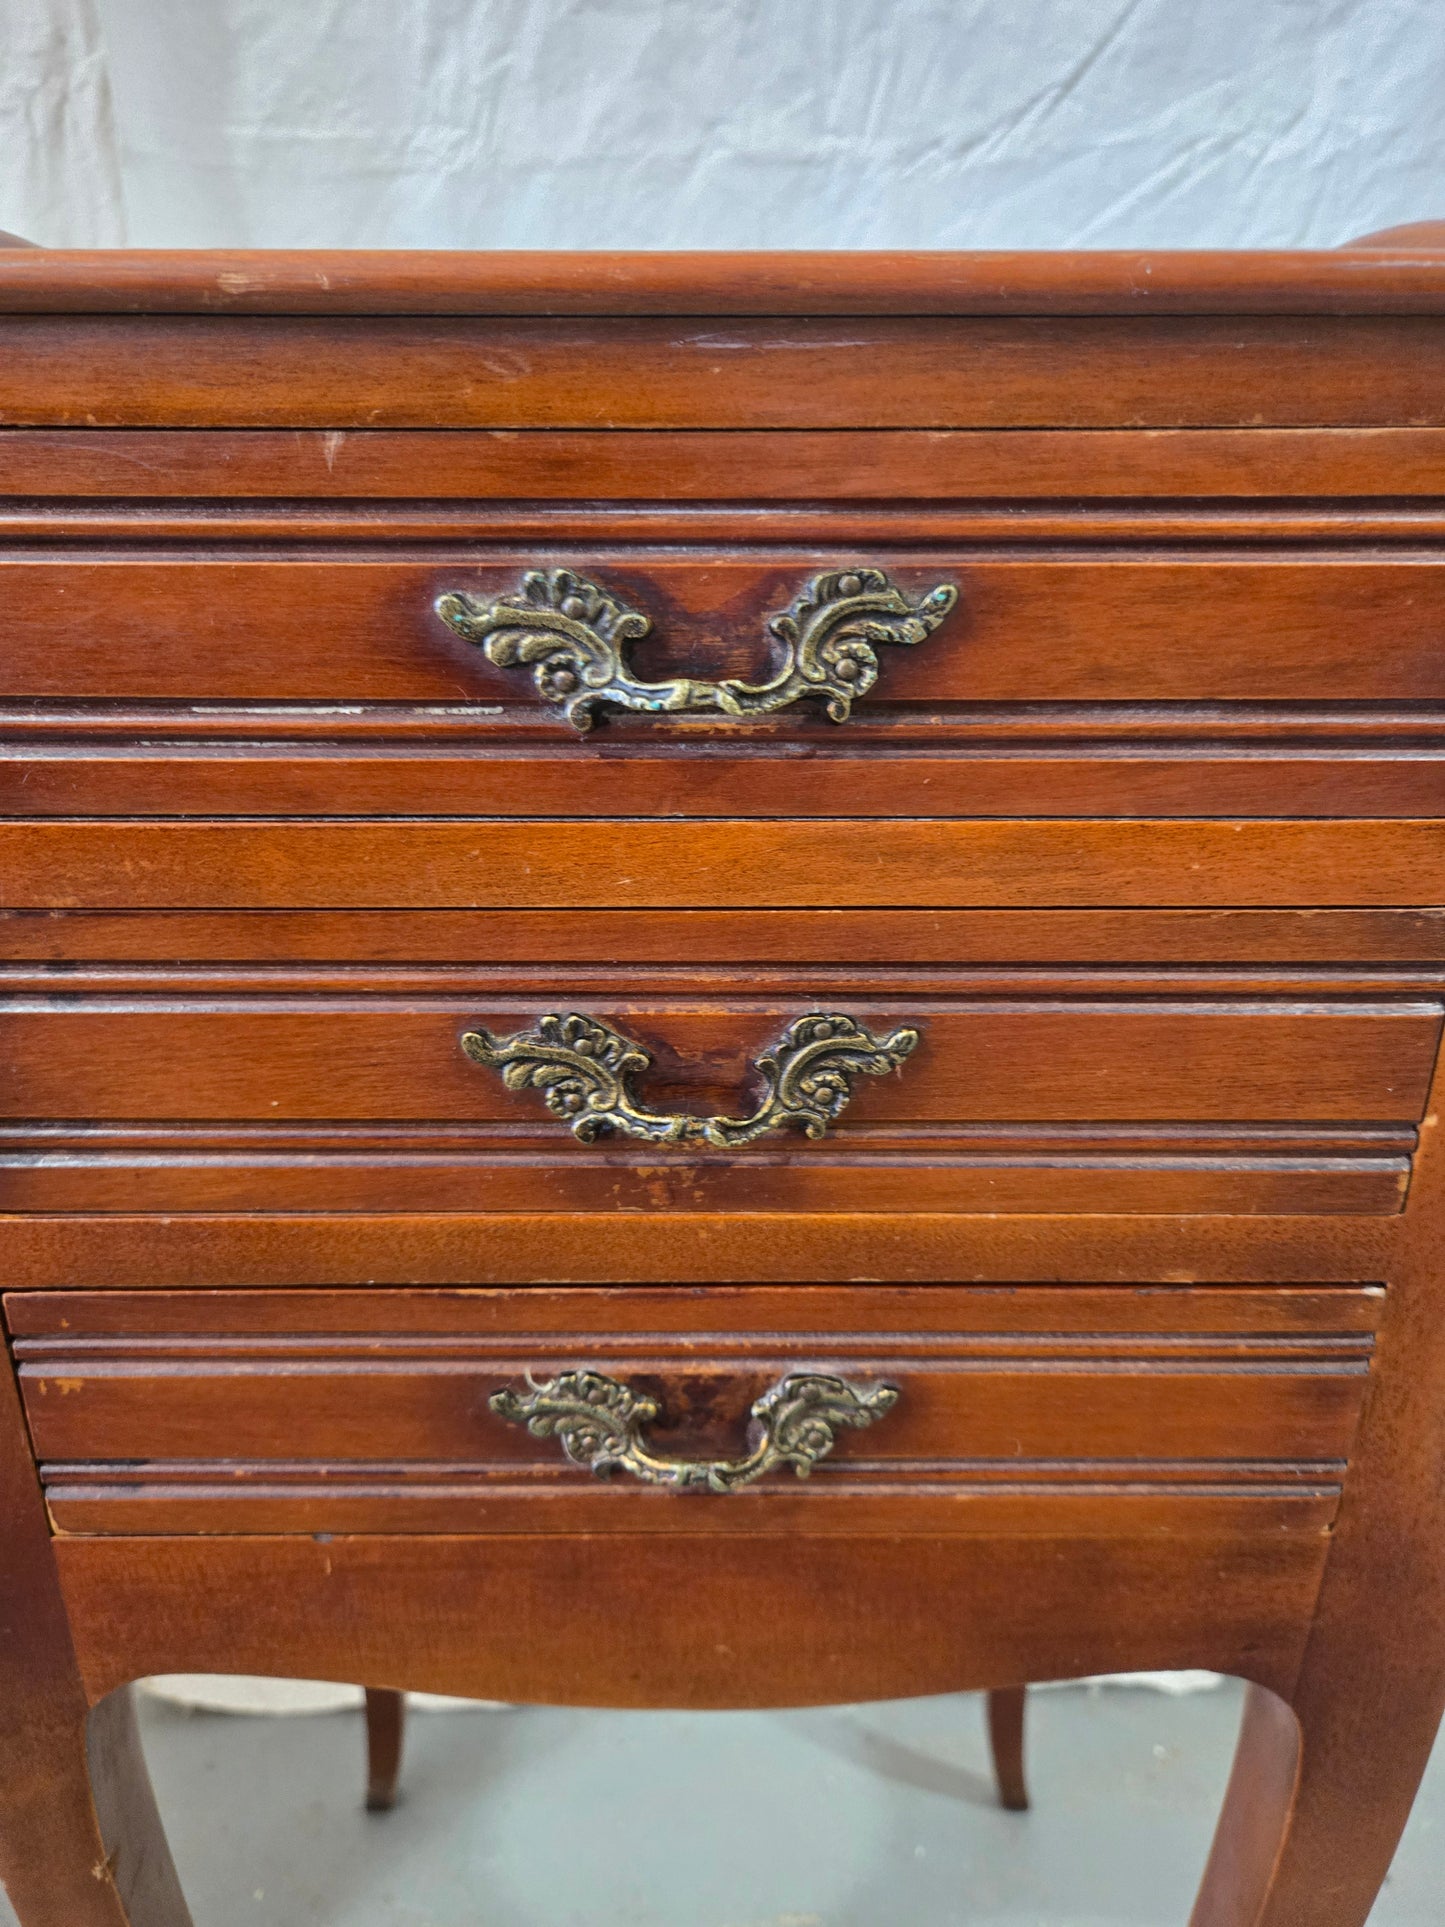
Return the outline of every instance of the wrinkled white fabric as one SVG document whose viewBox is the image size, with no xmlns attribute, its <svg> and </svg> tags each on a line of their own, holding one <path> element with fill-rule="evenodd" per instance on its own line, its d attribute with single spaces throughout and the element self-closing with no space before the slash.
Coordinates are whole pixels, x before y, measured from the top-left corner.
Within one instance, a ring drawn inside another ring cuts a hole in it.
<svg viewBox="0 0 1445 1927">
<path fill-rule="evenodd" d="M 52 244 L 617 247 L 1327 245 L 1372 228 L 1445 212 L 1445 6 L 1434 0 L 730 0 L 0 0 L 0 223 Z"/>
<path fill-rule="evenodd" d="M 0 229 L 78 246 L 106 246 L 122 241 L 127 228 L 119 148 L 110 93 L 108 60 L 95 0 L 0 0 Z"/>
</svg>

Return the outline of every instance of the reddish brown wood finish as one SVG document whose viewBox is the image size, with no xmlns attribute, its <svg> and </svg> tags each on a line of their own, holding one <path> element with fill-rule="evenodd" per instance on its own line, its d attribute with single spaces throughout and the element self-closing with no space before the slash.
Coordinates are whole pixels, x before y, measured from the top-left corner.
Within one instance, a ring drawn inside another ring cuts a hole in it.
<svg viewBox="0 0 1445 1927">
<path fill-rule="evenodd" d="M 238 313 L 696 315 L 1086 314 L 1189 313 L 1241 314 L 1440 313 L 1445 307 L 1445 276 L 1436 245 L 1437 222 L 1424 222 L 1362 238 L 1334 251 L 860 252 L 468 252 L 47 250 L 0 266 L 0 310 L 21 313 Z M 1377 243 L 1387 258 L 1358 262 L 1347 252 Z"/>
<path fill-rule="evenodd" d="M 1445 250 L 1445 220 L 1408 223 L 1395 226 L 1353 239 L 1342 245 L 1352 250 L 1377 250 L 1385 252 L 1396 252 L 1401 249 L 1432 251 Z"/>
<path fill-rule="evenodd" d="M 11 975 L 0 1003 L 0 1035 L 12 1075 L 0 1105 L 0 1200 L 8 1211 L 591 1209 L 910 1212 L 934 1209 L 1388 1213 L 1400 1210 L 1440 1023 L 1440 978 L 1397 981 L 1392 999 L 1370 977 L 1188 973 L 954 973 L 764 970 L 628 974 L 630 997 L 619 998 L 617 972 L 327 973 L 104 972 Z M 795 1016 L 816 1006 L 844 1007 L 880 1035 L 913 1024 L 923 1039 L 898 1078 L 864 1081 L 825 1147 L 783 1134 L 749 1153 L 655 1148 L 619 1139 L 583 1148 L 527 1093 L 514 1093 L 460 1052 L 461 1032 L 477 1023 L 502 1036 L 528 1029 L 545 1009 L 584 1008 L 633 1036 L 654 1058 L 638 1088 L 651 1105 L 697 1114 L 745 1110 L 758 1084 L 756 1061 Z"/>
<path fill-rule="evenodd" d="M 14 1379 L 7 1360 L 0 1372 L 0 1526 L 5 1552 L 0 1562 L 0 1624 L 4 1631 L 0 1673 L 0 1879 L 25 1927 L 190 1927 L 138 1744 L 128 1693 L 121 1682 L 109 1697 L 87 1696 L 79 1672 Z"/>
<path fill-rule="evenodd" d="M 619 754 L 622 746 L 489 742 L 484 728 L 468 743 L 461 729 L 439 742 L 416 741 L 411 718 L 376 717 L 371 736 L 335 741 L 318 718 L 317 741 L 256 740 L 261 719 L 241 713 L 211 728 L 210 738 L 180 736 L 174 715 L 106 713 L 0 717 L 0 807 L 36 816 L 317 815 L 507 816 L 518 810 L 601 815 L 610 807 L 633 819 L 720 807 L 733 816 L 890 818 L 901 809 L 1009 819 L 1029 811 L 1044 791 L 1061 814 L 1190 817 L 1205 809 L 1251 817 L 1420 817 L 1439 809 L 1445 780 L 1445 736 L 1434 719 L 1349 718 L 1332 734 L 1328 717 L 1306 743 L 1270 734 L 1263 717 L 1251 729 L 1185 715 L 1151 730 L 1112 731 L 1104 743 L 1088 737 L 1102 719 L 1084 712 L 1050 742 L 1025 742 L 982 721 L 918 727 L 910 744 L 882 750 L 817 742 L 744 752 L 714 740 L 703 763 L 687 740 Z"/>
<path fill-rule="evenodd" d="M 294 530 L 299 515 L 317 523 L 329 504 L 360 500 L 371 512 L 364 526 L 371 540 L 387 534 L 372 505 L 398 498 L 413 523 L 424 513 L 415 502 L 469 504 L 452 532 L 467 539 L 527 513 L 521 504 L 568 503 L 569 519 L 551 533 L 571 543 L 588 537 L 611 503 L 648 503 L 653 515 L 684 521 L 693 503 L 767 503 L 766 516 L 753 507 L 745 536 L 770 543 L 788 532 L 781 505 L 866 501 L 875 539 L 907 540 L 939 502 L 1009 500 L 1008 513 L 992 517 L 1002 532 L 1035 503 L 1117 498 L 1197 498 L 1213 513 L 1218 499 L 1258 498 L 1276 508 L 1280 498 L 1310 498 L 1314 517 L 1331 513 L 1322 498 L 1440 497 L 1443 435 L 1438 428 L 1246 428 L 1242 429 L 1062 430 L 680 430 L 661 436 L 649 431 L 245 430 L 0 430 L 0 496 L 39 498 L 79 516 L 86 497 L 155 504 L 129 533 L 156 536 L 187 533 L 157 509 L 183 499 L 191 529 L 207 501 L 287 503 L 267 512 Z M 1252 504 L 1232 531 L 1247 540 L 1265 531 Z M 67 532 L 65 523 L 50 518 L 33 525 L 41 541 Z M 432 508 L 433 523 L 445 533 L 447 516 Z"/>
<path fill-rule="evenodd" d="M 601 328 L 586 320 L 508 319 L 117 317 L 6 315 L 0 308 L 0 422 L 12 426 L 151 427 L 722 429 L 1337 426 L 1445 426 L 1437 373 L 1445 329 L 1440 315 L 1292 318 L 1273 316 L 999 320 L 897 316 L 855 320 L 735 318 L 720 329 L 682 319 L 618 318 Z M 87 369 L 83 395 L 73 379 L 77 364 Z"/>
<path fill-rule="evenodd" d="M 648 1433 L 658 1450 L 688 1457 L 728 1457 L 742 1450 L 751 1403 L 785 1373 L 820 1369 L 899 1388 L 897 1408 L 867 1433 L 846 1434 L 805 1486 L 789 1479 L 756 1485 L 737 1506 L 696 1506 L 687 1516 L 690 1532 L 1052 1532 L 1145 1514 L 1195 1532 L 1230 1522 L 1318 1532 L 1331 1516 L 1364 1392 L 1379 1292 L 949 1290 L 837 1295 L 800 1286 L 788 1291 L 691 1292 L 686 1331 L 670 1293 L 458 1294 L 446 1302 L 374 1294 L 360 1301 L 307 1293 L 259 1304 L 219 1293 L 184 1308 L 168 1295 L 17 1297 L 10 1309 L 27 1413 L 55 1521 L 63 1531 L 510 1530 L 653 1532 L 676 1529 L 675 1498 L 622 1481 L 602 1488 L 559 1461 L 559 1447 L 509 1426 L 486 1409 L 490 1391 L 586 1363 L 650 1392 L 662 1409 Z M 672 1330 L 648 1330 L 658 1311 Z"/>
<path fill-rule="evenodd" d="M 1001 1806 L 1008 1811 L 1026 1811 L 1030 1805 L 1024 1767 L 1024 1736 L 1027 1687 L 1019 1686 L 990 1691 L 987 1696 L 986 1707 L 990 1749 Z"/>
<path fill-rule="evenodd" d="M 0 1017 L 10 1075 L 0 1099 L 0 1119 L 79 1118 L 102 1120 L 358 1120 L 508 1122 L 548 1144 L 560 1140 L 586 1159 L 533 1093 L 515 1092 L 460 1052 L 460 1035 L 479 1024 L 499 1036 L 529 1029 L 544 1009 L 581 1007 L 629 1032 L 654 1055 L 655 1068 L 636 1080 L 655 1106 L 703 1111 L 738 1104 L 755 1079 L 751 1064 L 797 1014 L 839 1002 L 876 1032 L 916 1022 L 922 1041 L 897 1076 L 858 1082 L 835 1141 L 852 1125 L 1121 1122 L 1150 1123 L 1415 1122 L 1421 1115 L 1442 1016 L 1438 999 L 1351 1002 L 1296 994 L 1237 1001 L 1177 993 L 1163 971 L 1131 995 L 1050 995 L 1027 984 L 971 1000 L 901 984 L 856 987 L 842 974 L 818 987 L 800 973 L 794 996 L 678 996 L 629 1000 L 612 984 L 560 981 L 503 997 L 494 985 L 472 991 L 409 987 L 398 995 L 351 996 L 329 984 L 225 998 L 198 983 L 116 988 L 71 1000 L 57 983 L 42 997 L 20 995 Z"/>
<path fill-rule="evenodd" d="M 1212 1667 L 1242 1672 L 1286 1690 L 1295 1676 L 1327 1549 L 1325 1535 L 1304 1533 L 1167 1534 L 1146 1530 L 1071 1537 L 843 1537 L 639 1535 L 340 1536 L 325 1544 L 308 1537 L 63 1538 L 54 1549 L 91 1694 L 134 1672 L 241 1670 L 352 1680 L 404 1676 L 408 1688 L 511 1701 L 694 1708 L 810 1704 L 978 1689 L 1025 1674 L 1071 1676 L 1128 1668 Z M 696 1618 L 675 1608 L 680 1563 L 692 1598 L 726 1601 L 727 1650 L 697 1636 Z M 817 1615 L 829 1601 L 840 1631 L 832 1641 L 816 1638 Z M 1054 1589 L 1061 1566 L 1073 1576 L 1068 1614 L 1060 1614 Z"/>
<path fill-rule="evenodd" d="M 1186 967 L 1174 982 L 1200 989 L 1228 984 L 1246 994 L 1285 982 L 1322 991 L 1334 966 L 1352 966 L 1360 991 L 1405 987 L 1429 991 L 1445 962 L 1445 910 L 936 910 L 904 918 L 885 910 L 613 910 L 449 912 L 207 913 L 137 911 L 21 911 L 0 909 L 0 953 L 8 964 L 61 964 L 82 987 L 96 980 L 80 967 L 87 963 L 141 965 L 146 981 L 158 982 L 157 965 L 220 965 L 226 985 L 264 981 L 251 967 L 337 962 L 381 966 L 548 964 L 565 944 L 569 954 L 605 958 L 615 966 L 667 966 L 680 957 L 754 966 L 805 965 L 818 980 L 839 965 L 979 967 L 983 983 L 1013 981 L 1013 966 L 1037 966 L 1056 984 L 1062 959 L 1081 971 L 1106 964 L 1114 981 L 1156 964 Z M 1218 966 L 1254 966 L 1238 978 Z M 16 973 L 34 991 L 44 987 L 27 973 Z"/>
<path fill-rule="evenodd" d="M 94 1286 L 134 1289 L 184 1289 L 222 1282 L 268 1288 L 324 1278 L 329 1284 L 450 1286 L 455 1284 L 791 1281 L 801 1278 L 851 1284 L 887 1278 L 908 1284 L 974 1280 L 1124 1282 L 1355 1282 L 1386 1277 L 1399 1246 L 1400 1217 L 1247 1217 L 1155 1214 L 1105 1216 L 834 1212 L 515 1213 L 502 1220 L 480 1213 L 217 1213 L 27 1213 L 0 1219 L 9 1285 L 20 1290 Z"/>
<path fill-rule="evenodd" d="M 0 1667 L 0 1866 L 26 1927 L 185 1927 L 117 1687 L 145 1671 L 288 1670 L 372 1687 L 378 1787 L 404 1687 L 597 1705 L 763 1705 L 989 1688 L 1004 1798 L 1022 1801 L 1020 1682 L 1124 1667 L 1213 1666 L 1256 1682 L 1197 1927 L 1361 1927 L 1408 1809 L 1445 1697 L 1445 1546 L 1435 1520 L 1445 1426 L 1439 1039 L 1445 960 L 1440 569 L 1445 269 L 1427 234 L 1310 257 L 142 257 L 8 253 L 0 269 L 0 571 L 8 626 L 0 695 L 0 1274 L 32 1430 L 0 1373 L 1 1597 L 14 1663 Z M 757 727 L 615 717 L 582 742 L 434 618 L 439 588 L 498 592 L 533 565 L 592 571 L 656 618 L 642 673 L 759 674 L 766 620 L 813 572 L 877 561 L 913 590 L 957 580 L 961 607 L 924 649 L 885 651 L 879 686 L 841 729 L 798 711 Z M 695 1158 L 626 1142 L 587 1147 L 459 1054 L 463 1027 L 524 1028 L 550 1008 L 597 1009 L 649 1047 L 648 1098 L 689 1110 L 736 1109 L 781 1023 L 821 1007 L 924 1033 L 901 1078 L 864 1084 L 831 1137 Z M 799 1365 L 891 1377 L 903 1398 L 816 1472 L 722 1500 L 603 1485 L 486 1411 L 492 1385 L 584 1362 L 647 1382 L 677 1451 L 735 1452 L 757 1393 Z"/>
<path fill-rule="evenodd" d="M 440 819 L 124 821 L 0 821 L 0 869 L 8 909 L 587 908 L 616 903 L 672 909 L 708 908 L 729 899 L 741 908 L 1174 907 L 1313 905 L 1324 907 L 1435 906 L 1445 897 L 1445 822 L 1439 819 L 1331 821 L 1026 819 L 768 821 L 707 819 L 695 823 L 517 818 L 506 821 Z"/>
<path fill-rule="evenodd" d="M 309 730 L 354 729 L 353 704 L 422 705 L 376 716 L 372 729 L 468 734 L 482 744 L 499 726 L 493 706 L 526 707 L 577 765 L 629 749 L 730 744 L 735 754 L 796 739 L 832 753 L 890 749 L 900 733 L 938 730 L 938 711 L 954 703 L 994 707 L 956 719 L 952 747 L 1003 729 L 1019 744 L 1063 733 L 1121 737 L 1269 727 L 1281 737 L 1362 726 L 1352 705 L 1390 704 L 1395 732 L 1411 724 L 1397 706 L 1445 701 L 1445 562 L 1433 554 L 1347 551 L 1276 555 L 1155 549 L 1100 557 L 1041 550 L 1024 555 L 950 549 L 875 557 L 865 544 L 855 559 L 884 561 L 900 587 L 917 597 L 944 580 L 960 588 L 960 607 L 917 649 L 880 649 L 880 678 L 859 721 L 834 726 L 805 704 L 758 728 L 710 719 L 689 728 L 654 718 L 610 722 L 584 744 L 561 718 L 540 713 L 529 672 L 494 668 L 479 649 L 453 636 L 432 609 L 443 589 L 490 597 L 514 592 L 540 557 L 520 550 L 479 564 L 473 555 L 361 556 L 350 550 L 316 558 L 55 555 L 0 563 L 7 629 L 0 698 L 205 703 L 201 718 L 180 716 L 169 728 L 225 725 L 223 702 L 320 705 Z M 826 558 L 815 552 L 692 555 L 682 559 L 595 548 L 554 558 L 595 578 L 653 620 L 655 633 L 629 652 L 640 675 L 766 678 L 768 622 L 822 569 Z M 723 814 L 727 788 L 703 766 L 674 772 L 670 810 Z M 254 737 L 303 729 L 307 718 L 262 712 L 228 721 Z M 1020 703 L 1099 706 L 1081 717 L 1019 714 Z M 1236 714 L 1238 705 L 1310 704 L 1305 716 Z M 1189 705 L 1171 718 L 1145 706 Z M 625 814 L 626 794 L 603 813 Z"/>
<path fill-rule="evenodd" d="M 365 1695 L 367 1758 L 366 1809 L 372 1812 L 389 1811 L 396 1803 L 405 1727 L 405 1695 L 392 1690 L 367 1688 Z"/>
<path fill-rule="evenodd" d="M 1433 1529 L 1435 1472 L 1445 1447 L 1445 1323 L 1439 1316 L 1440 1268 L 1435 1212 L 1445 1205 L 1445 1163 L 1436 1107 L 1445 1096 L 1445 1073 L 1438 1072 L 1414 1213 L 1408 1221 L 1382 1324 L 1375 1398 L 1352 1468 L 1300 1674 L 1282 1704 L 1266 1693 L 1250 1697 L 1233 1776 L 1194 1919 L 1194 1927 L 1294 1927 L 1295 1922 L 1364 1922 L 1386 1873 L 1445 1708 L 1445 1668 L 1438 1663 L 1445 1620 L 1445 1545 Z M 1381 1619 L 1382 1587 L 1389 1589 L 1388 1625 Z"/>
</svg>

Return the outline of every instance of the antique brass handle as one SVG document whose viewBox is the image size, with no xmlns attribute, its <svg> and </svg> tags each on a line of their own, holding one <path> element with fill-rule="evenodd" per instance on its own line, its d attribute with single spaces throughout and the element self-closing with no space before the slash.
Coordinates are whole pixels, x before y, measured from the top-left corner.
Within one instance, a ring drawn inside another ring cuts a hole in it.
<svg viewBox="0 0 1445 1927">
<path fill-rule="evenodd" d="M 929 636 L 957 602 L 957 587 L 942 583 L 914 603 L 878 568 L 862 568 L 819 575 L 801 590 L 789 609 L 770 617 L 767 627 L 784 652 L 778 671 L 766 682 L 751 685 L 736 677 L 715 681 L 687 678 L 652 683 L 633 677 L 626 664 L 624 646 L 649 634 L 652 621 L 591 580 L 565 569 L 528 572 L 519 591 L 488 601 L 455 591 L 438 596 L 435 611 L 457 634 L 481 647 L 496 666 L 531 665 L 537 692 L 579 729 L 589 729 L 596 709 L 609 705 L 635 712 L 692 714 L 714 711 L 743 718 L 768 714 L 805 699 L 821 699 L 832 722 L 847 721 L 853 700 L 869 691 L 878 675 L 877 644 L 915 645 Z"/>
<path fill-rule="evenodd" d="M 568 1458 L 603 1477 L 620 1468 L 646 1484 L 727 1494 L 744 1487 L 774 1469 L 790 1464 L 799 1478 L 806 1478 L 816 1463 L 831 1452 L 841 1427 L 863 1428 L 877 1421 L 898 1401 L 898 1388 L 886 1383 L 862 1387 L 830 1374 L 789 1374 L 759 1397 L 750 1409 L 758 1431 L 751 1450 L 738 1459 L 694 1460 L 659 1455 L 648 1448 L 643 1429 L 660 1415 L 657 1400 L 597 1371 L 577 1368 L 538 1383 L 529 1377 L 526 1394 L 505 1387 L 491 1394 L 488 1405 L 502 1420 L 523 1425 L 536 1438 L 558 1437 Z"/>
<path fill-rule="evenodd" d="M 639 1102 L 631 1089 L 631 1075 L 651 1067 L 649 1052 L 601 1020 L 576 1012 L 544 1014 L 533 1029 L 499 1040 L 483 1029 L 465 1032 L 460 1046 L 473 1061 L 500 1071 L 509 1090 L 537 1089 L 549 1109 L 585 1143 L 610 1130 L 655 1143 L 737 1148 L 784 1126 L 795 1126 L 812 1138 L 820 1138 L 851 1098 L 853 1077 L 896 1071 L 920 1041 L 917 1029 L 901 1028 L 877 1037 L 846 1014 L 814 1014 L 790 1023 L 778 1044 L 755 1059 L 765 1091 L 753 1114 L 741 1118 L 653 1112 Z"/>
</svg>

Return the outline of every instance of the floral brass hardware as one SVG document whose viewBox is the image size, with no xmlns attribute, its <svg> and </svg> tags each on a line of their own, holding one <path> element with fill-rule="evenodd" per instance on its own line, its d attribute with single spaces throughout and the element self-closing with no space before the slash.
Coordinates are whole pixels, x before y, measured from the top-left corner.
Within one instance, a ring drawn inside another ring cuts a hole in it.
<svg viewBox="0 0 1445 1927">
<path fill-rule="evenodd" d="M 845 1014 L 814 1014 L 793 1021 L 777 1044 L 754 1060 L 764 1082 L 764 1095 L 752 1115 L 741 1118 L 653 1112 L 640 1103 L 631 1089 L 631 1076 L 651 1067 L 651 1053 L 601 1020 L 575 1012 L 546 1014 L 532 1029 L 499 1040 L 483 1029 L 465 1032 L 461 1049 L 475 1062 L 500 1071 L 509 1090 L 538 1090 L 548 1108 L 585 1143 L 610 1130 L 655 1143 L 735 1149 L 784 1126 L 796 1126 L 811 1138 L 821 1138 L 852 1096 L 852 1078 L 897 1070 L 919 1042 L 919 1032 L 906 1027 L 878 1037 Z"/>
<path fill-rule="evenodd" d="M 642 1433 L 659 1416 L 657 1400 L 595 1370 L 578 1369 L 538 1382 L 529 1377 L 526 1394 L 505 1387 L 492 1393 L 487 1403 L 498 1416 L 540 1438 L 557 1437 L 569 1459 L 603 1477 L 619 1469 L 647 1484 L 677 1489 L 701 1489 L 720 1494 L 732 1493 L 779 1467 L 791 1465 L 798 1478 L 807 1478 L 815 1465 L 832 1451 L 840 1427 L 865 1428 L 886 1414 L 898 1400 L 899 1390 L 886 1382 L 863 1388 L 831 1374 L 790 1374 L 761 1395 L 751 1407 L 751 1419 L 759 1429 L 751 1450 L 738 1459 L 692 1460 L 653 1453 Z"/>
<path fill-rule="evenodd" d="M 589 729 L 597 710 L 607 705 L 638 712 L 692 714 L 715 711 L 741 718 L 761 716 L 806 699 L 820 699 L 833 723 L 847 721 L 853 701 L 873 687 L 879 667 L 875 644 L 915 645 L 925 640 L 955 605 L 958 591 L 952 584 L 940 584 L 914 603 L 878 568 L 860 568 L 819 575 L 803 588 L 788 609 L 769 618 L 767 631 L 784 647 L 783 661 L 771 680 L 753 685 L 732 677 L 717 682 L 690 678 L 648 683 L 631 675 L 624 647 L 650 633 L 652 621 L 597 584 L 567 569 L 528 572 L 519 591 L 488 601 L 459 592 L 442 593 L 435 602 L 436 613 L 461 637 L 482 647 L 489 661 L 502 668 L 530 664 L 539 696 L 558 707 L 579 730 Z"/>
</svg>

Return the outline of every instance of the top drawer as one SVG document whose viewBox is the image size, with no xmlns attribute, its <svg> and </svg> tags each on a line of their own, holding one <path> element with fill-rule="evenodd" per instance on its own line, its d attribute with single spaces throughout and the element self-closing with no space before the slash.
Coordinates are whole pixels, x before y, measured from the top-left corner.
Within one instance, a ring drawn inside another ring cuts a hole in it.
<svg viewBox="0 0 1445 1927">
<path fill-rule="evenodd" d="M 667 712 L 636 716 L 649 738 L 685 718 L 753 732 L 770 717 L 841 747 L 868 718 L 963 705 L 1356 704 L 1445 701 L 1445 557 L 1431 549 L 1268 552 L 1245 548 L 1132 547 L 1085 554 L 1060 545 L 1007 550 L 974 543 L 900 549 L 881 526 L 876 545 L 758 550 L 696 545 L 683 552 L 566 540 L 565 525 L 536 545 L 393 546 L 385 550 L 158 546 L 129 552 L 15 548 L 0 556 L 6 644 L 0 655 L 0 700 L 429 705 L 409 723 L 433 731 L 530 708 L 558 724 L 614 718 L 643 707 L 618 694 L 622 682 L 669 685 L 676 698 Z M 788 658 L 806 672 L 785 702 L 729 716 L 706 691 L 712 684 L 761 685 L 779 677 Z M 461 634 L 436 611 L 456 595 L 490 617 Z M 830 730 L 821 697 L 846 694 L 850 731 Z M 1144 719 L 1097 714 L 1073 719 L 1097 732 Z M 252 733 L 275 733 L 288 719 L 274 714 L 253 717 Z M 315 720 L 334 732 L 350 719 L 336 712 Z M 1280 732 L 1319 718 L 1273 717 Z"/>
<path fill-rule="evenodd" d="M 1445 393 L 1439 381 L 1445 321 L 1432 315 L 1057 317 L 495 317 L 7 315 L 0 318 L 0 423 L 108 426 L 619 428 L 1354 426 L 1445 423 Z"/>
</svg>

